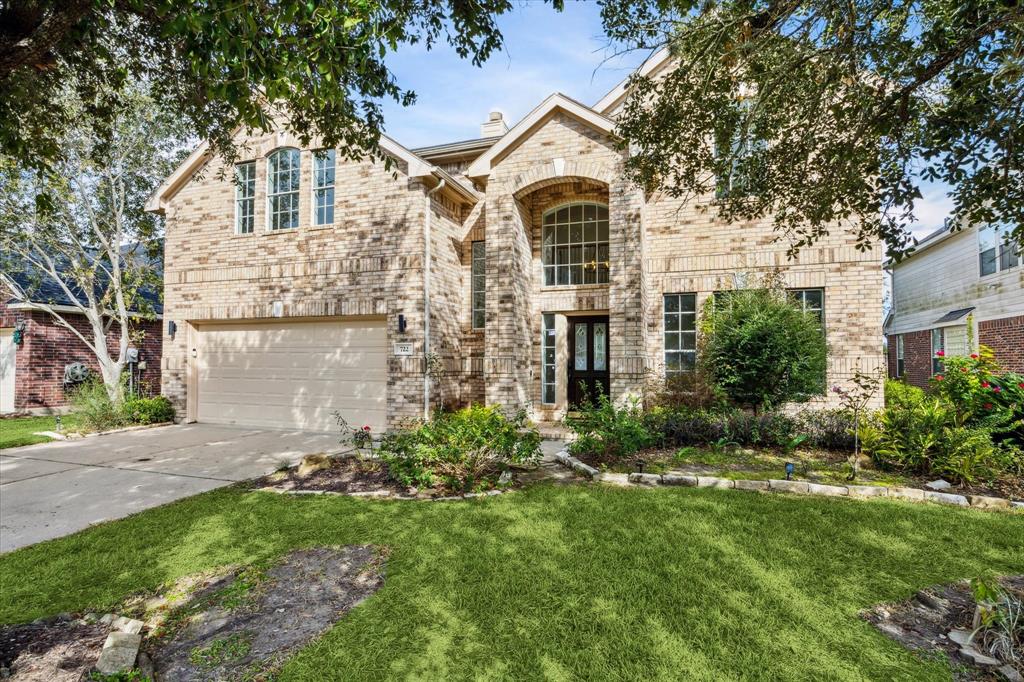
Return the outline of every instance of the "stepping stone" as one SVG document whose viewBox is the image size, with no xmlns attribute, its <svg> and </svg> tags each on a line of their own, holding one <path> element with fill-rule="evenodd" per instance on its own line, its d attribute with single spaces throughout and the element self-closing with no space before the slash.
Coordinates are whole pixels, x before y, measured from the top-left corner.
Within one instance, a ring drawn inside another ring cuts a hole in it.
<svg viewBox="0 0 1024 682">
<path fill-rule="evenodd" d="M 121 632 L 111 632 L 105 642 L 96 666 L 97 671 L 106 675 L 112 675 L 129 671 L 134 668 L 141 642 L 141 635 Z"/>
</svg>

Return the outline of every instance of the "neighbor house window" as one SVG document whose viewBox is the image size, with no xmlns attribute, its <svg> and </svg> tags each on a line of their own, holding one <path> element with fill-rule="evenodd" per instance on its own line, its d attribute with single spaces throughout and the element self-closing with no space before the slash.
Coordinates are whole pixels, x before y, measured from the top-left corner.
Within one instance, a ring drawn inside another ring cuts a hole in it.
<svg viewBox="0 0 1024 682">
<path fill-rule="evenodd" d="M 316 151 L 313 157 L 314 161 L 313 196 L 314 225 L 325 225 L 334 223 L 335 183 L 335 149 Z"/>
<path fill-rule="evenodd" d="M 943 372 L 943 365 L 942 358 L 939 354 L 941 351 L 944 355 L 944 330 L 941 328 L 936 328 L 931 330 L 932 364 L 932 374 L 937 374 Z"/>
<path fill-rule="evenodd" d="M 1015 267 L 1020 264 L 1020 245 L 1011 238 L 1012 231 L 1008 226 L 994 225 L 988 225 L 979 229 L 979 269 L 981 277 Z"/>
<path fill-rule="evenodd" d="M 471 272 L 472 329 L 481 329 L 485 328 L 486 312 L 486 247 L 484 241 L 474 241 L 472 245 Z"/>
<path fill-rule="evenodd" d="M 821 326 L 824 327 L 824 289 L 818 288 L 811 289 L 798 289 L 790 290 L 790 293 L 806 314 L 807 312 L 813 315 Z"/>
<path fill-rule="evenodd" d="M 609 282 L 609 226 L 607 206 L 589 203 L 576 203 L 550 210 L 544 214 L 542 223 L 542 258 L 545 286 L 591 284 L 604 284 Z"/>
<path fill-rule="evenodd" d="M 905 372 L 904 345 L 904 335 L 901 334 L 896 336 L 896 377 L 903 377 Z"/>
<path fill-rule="evenodd" d="M 254 232 L 255 184 L 255 162 L 247 162 L 236 165 L 235 170 L 236 205 L 235 220 L 236 232 L 240 234 L 250 234 Z"/>
<path fill-rule="evenodd" d="M 664 349 L 666 377 L 693 370 L 695 366 L 696 354 L 696 294 L 665 294 L 664 299 Z"/>
<path fill-rule="evenodd" d="M 555 315 L 551 313 L 544 313 L 542 317 L 542 336 L 541 343 L 542 363 L 541 402 L 547 404 L 555 404 L 556 394 L 556 381 L 555 344 L 556 340 Z"/>
<path fill-rule="evenodd" d="M 294 228 L 298 226 L 299 218 L 300 154 L 297 149 L 282 149 L 272 153 L 268 159 L 268 225 L 270 230 L 276 230 Z"/>
</svg>

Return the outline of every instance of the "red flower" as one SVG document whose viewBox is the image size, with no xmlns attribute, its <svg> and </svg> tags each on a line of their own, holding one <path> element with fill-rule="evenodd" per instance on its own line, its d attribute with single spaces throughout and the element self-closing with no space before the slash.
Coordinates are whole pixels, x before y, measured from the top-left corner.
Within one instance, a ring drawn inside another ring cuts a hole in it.
<svg viewBox="0 0 1024 682">
<path fill-rule="evenodd" d="M 935 355 L 939 357 L 944 357 L 944 351 L 940 350 L 936 352 Z"/>
<path fill-rule="evenodd" d="M 961 367 L 960 370 L 963 373 L 965 373 L 969 370 L 965 367 Z"/>
<path fill-rule="evenodd" d="M 1023 389 L 1024 389 L 1024 382 L 1020 382 L 1022 383 L 1018 383 L 1018 388 Z"/>
<path fill-rule="evenodd" d="M 368 432 L 371 431 L 371 427 L 368 425 L 364 425 L 363 430 L 364 431 Z"/>
<path fill-rule="evenodd" d="M 990 386 L 989 382 L 982 382 L 981 385 L 982 388 L 987 388 Z"/>
<path fill-rule="evenodd" d="M 989 410 L 991 410 L 993 406 L 991 403 L 985 403 L 984 405 L 984 409 Z"/>
<path fill-rule="evenodd" d="M 934 376 L 934 380 L 937 381 L 941 381 L 944 379 L 943 375 L 939 374 L 938 374 Z"/>
<path fill-rule="evenodd" d="M 970 356 L 971 358 L 976 360 L 977 359 L 979 358 L 979 355 L 975 353 L 972 353 Z"/>
</svg>

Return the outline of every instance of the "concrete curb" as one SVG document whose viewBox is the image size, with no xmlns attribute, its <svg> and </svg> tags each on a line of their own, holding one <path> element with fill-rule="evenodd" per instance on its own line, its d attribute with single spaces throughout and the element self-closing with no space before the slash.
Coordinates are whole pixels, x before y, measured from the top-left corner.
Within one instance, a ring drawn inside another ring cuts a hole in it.
<svg viewBox="0 0 1024 682">
<path fill-rule="evenodd" d="M 1012 509 L 1024 512 L 1024 502 L 1002 498 L 978 495 L 963 495 L 922 490 L 913 488 L 858 485 L 829 485 L 797 480 L 757 480 L 735 479 L 677 474 L 660 474 L 632 472 L 622 481 L 622 475 L 617 475 L 613 482 L 609 475 L 609 483 L 639 487 L 655 487 L 660 486 L 734 489 L 748 491 L 766 491 L 830 497 L 846 497 L 857 499 L 886 498 L 935 503 L 953 506 L 1002 511 Z M 596 481 L 602 480 L 604 474 L 572 457 L 564 450 L 555 455 L 555 459 L 562 465 L 579 472 Z"/>
</svg>

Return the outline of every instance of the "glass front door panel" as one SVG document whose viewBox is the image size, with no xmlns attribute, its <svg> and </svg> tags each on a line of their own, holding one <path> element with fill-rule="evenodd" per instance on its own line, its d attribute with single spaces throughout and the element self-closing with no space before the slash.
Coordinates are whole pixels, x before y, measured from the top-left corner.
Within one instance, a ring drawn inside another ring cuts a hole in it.
<svg viewBox="0 0 1024 682">
<path fill-rule="evenodd" d="M 584 323 L 582 324 L 577 324 L 575 328 L 575 362 L 574 366 L 577 371 L 586 371 L 588 368 L 588 337 L 589 325 Z"/>
</svg>

